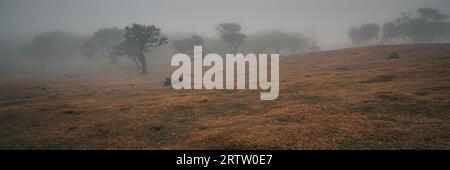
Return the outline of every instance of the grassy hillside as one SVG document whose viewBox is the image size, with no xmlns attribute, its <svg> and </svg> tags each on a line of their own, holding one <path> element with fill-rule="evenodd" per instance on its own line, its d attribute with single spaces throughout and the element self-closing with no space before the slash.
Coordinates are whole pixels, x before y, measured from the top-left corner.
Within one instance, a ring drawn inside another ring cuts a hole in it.
<svg viewBox="0 0 450 170">
<path fill-rule="evenodd" d="M 284 56 L 280 58 L 280 95 L 277 101 L 259 101 L 260 91 L 189 90 L 175 91 L 169 86 L 163 86 L 164 79 L 172 73 L 167 70 L 155 71 L 147 76 L 112 75 L 91 76 L 65 75 L 57 76 L 0 75 L 0 149 L 438 149 L 450 149 L 450 44 L 419 44 L 415 45 L 379 46 L 311 53 L 294 56 Z M 399 54 L 399 58 L 388 58 L 392 52 Z"/>
</svg>

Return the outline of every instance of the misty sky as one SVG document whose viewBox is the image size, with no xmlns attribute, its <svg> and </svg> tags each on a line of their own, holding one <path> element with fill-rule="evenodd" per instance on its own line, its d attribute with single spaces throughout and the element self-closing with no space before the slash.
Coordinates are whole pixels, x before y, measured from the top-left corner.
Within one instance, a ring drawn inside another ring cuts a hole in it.
<svg viewBox="0 0 450 170">
<path fill-rule="evenodd" d="M 438 8 L 442 13 L 450 14 L 450 0 L 225 0 L 111 0 L 0 0 L 0 38 L 5 39 L 31 36 L 40 32 L 54 30 L 64 30 L 84 35 L 90 34 L 97 29 L 107 27 L 123 27 L 132 23 L 149 24 L 154 24 L 163 29 L 163 32 L 195 32 L 210 36 L 215 35 L 214 28 L 220 22 L 235 22 L 242 25 L 244 33 L 276 29 L 312 34 L 318 38 L 320 45 L 326 48 L 341 44 L 348 43 L 347 31 L 351 25 L 358 25 L 365 22 L 375 22 L 381 24 L 386 21 L 396 18 L 402 11 L 413 10 L 419 7 L 425 7 Z"/>
</svg>

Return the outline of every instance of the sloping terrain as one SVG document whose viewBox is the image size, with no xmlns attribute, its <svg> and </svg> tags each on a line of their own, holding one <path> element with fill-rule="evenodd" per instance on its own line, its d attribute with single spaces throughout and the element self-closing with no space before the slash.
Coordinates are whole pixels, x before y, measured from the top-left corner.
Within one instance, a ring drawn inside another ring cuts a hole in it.
<svg viewBox="0 0 450 170">
<path fill-rule="evenodd" d="M 164 78 L 170 76 L 171 72 L 166 70 L 154 71 L 146 76 L 113 75 L 85 76 L 72 75 L 50 76 L 26 75 L 0 75 L 0 149 L 450 149 L 450 44 L 417 44 L 413 45 L 378 46 L 311 53 L 293 56 L 284 56 L 280 58 L 280 97 L 274 101 L 259 101 L 260 91 L 192 90 L 175 91 L 169 86 L 163 86 Z M 398 53 L 399 58 L 389 58 L 392 52 Z"/>
</svg>

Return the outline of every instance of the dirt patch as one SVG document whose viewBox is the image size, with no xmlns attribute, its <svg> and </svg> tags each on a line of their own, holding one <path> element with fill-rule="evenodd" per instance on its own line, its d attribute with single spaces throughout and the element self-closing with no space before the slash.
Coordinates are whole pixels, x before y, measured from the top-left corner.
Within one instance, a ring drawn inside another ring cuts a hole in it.
<svg viewBox="0 0 450 170">
<path fill-rule="evenodd" d="M 422 90 L 416 90 L 418 91 L 414 92 L 415 95 L 420 96 L 427 96 L 431 94 L 431 92 L 430 91 Z"/>
<path fill-rule="evenodd" d="M 303 95 L 297 94 L 292 97 L 292 98 L 301 102 L 301 103 L 310 104 L 317 104 L 329 102 L 335 101 L 335 99 L 330 97 L 317 96 L 313 95 Z"/>
<path fill-rule="evenodd" d="M 439 102 L 425 101 L 420 101 L 415 103 L 410 103 L 402 104 L 404 103 L 397 104 L 393 104 L 391 108 L 395 112 L 403 114 L 423 116 L 432 118 L 435 117 L 440 117 L 444 116 L 444 117 L 450 113 L 450 104 L 446 103 Z"/>
<path fill-rule="evenodd" d="M 363 81 L 360 82 L 363 83 L 370 84 L 377 83 L 383 83 L 391 81 L 395 79 L 395 77 L 391 75 L 379 75 L 371 79 Z"/>
<path fill-rule="evenodd" d="M 377 112 L 377 109 L 375 105 L 374 105 L 370 102 L 364 102 L 356 104 L 350 106 L 350 110 L 351 112 L 364 113 L 373 113 Z"/>
<path fill-rule="evenodd" d="M 383 92 L 379 92 L 375 93 L 375 97 L 384 101 L 404 101 L 412 99 L 408 96 L 401 94 L 392 92 L 388 92 L 384 91 Z"/>
<path fill-rule="evenodd" d="M 82 112 L 83 111 L 73 110 L 63 110 L 61 113 L 69 115 L 80 115 Z"/>
<path fill-rule="evenodd" d="M 95 134 L 96 137 L 99 138 L 103 139 L 108 137 L 111 133 L 111 130 L 110 129 L 102 128 L 100 129 L 96 129 Z"/>
<path fill-rule="evenodd" d="M 353 69 L 349 67 L 348 67 L 338 67 L 334 69 L 337 71 L 349 71 Z"/>
</svg>

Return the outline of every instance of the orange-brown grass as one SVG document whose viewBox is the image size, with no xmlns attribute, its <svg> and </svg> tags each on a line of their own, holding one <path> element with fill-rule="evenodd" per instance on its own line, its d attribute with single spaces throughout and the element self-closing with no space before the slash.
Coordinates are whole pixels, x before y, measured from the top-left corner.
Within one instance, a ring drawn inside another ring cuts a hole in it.
<svg viewBox="0 0 450 170">
<path fill-rule="evenodd" d="M 0 75 L 0 149 L 450 149 L 450 44 L 419 44 L 414 45 L 380 46 L 320 52 L 291 56 L 282 56 L 280 60 L 280 97 L 274 101 L 259 101 L 259 91 L 211 90 L 185 90 L 177 91 L 168 86 L 163 85 L 164 78 L 170 76 L 171 72 L 166 70 L 155 70 L 147 76 L 111 75 L 87 76 L 66 76 Z M 388 59 L 390 52 L 397 52 L 401 58 Z"/>
</svg>

